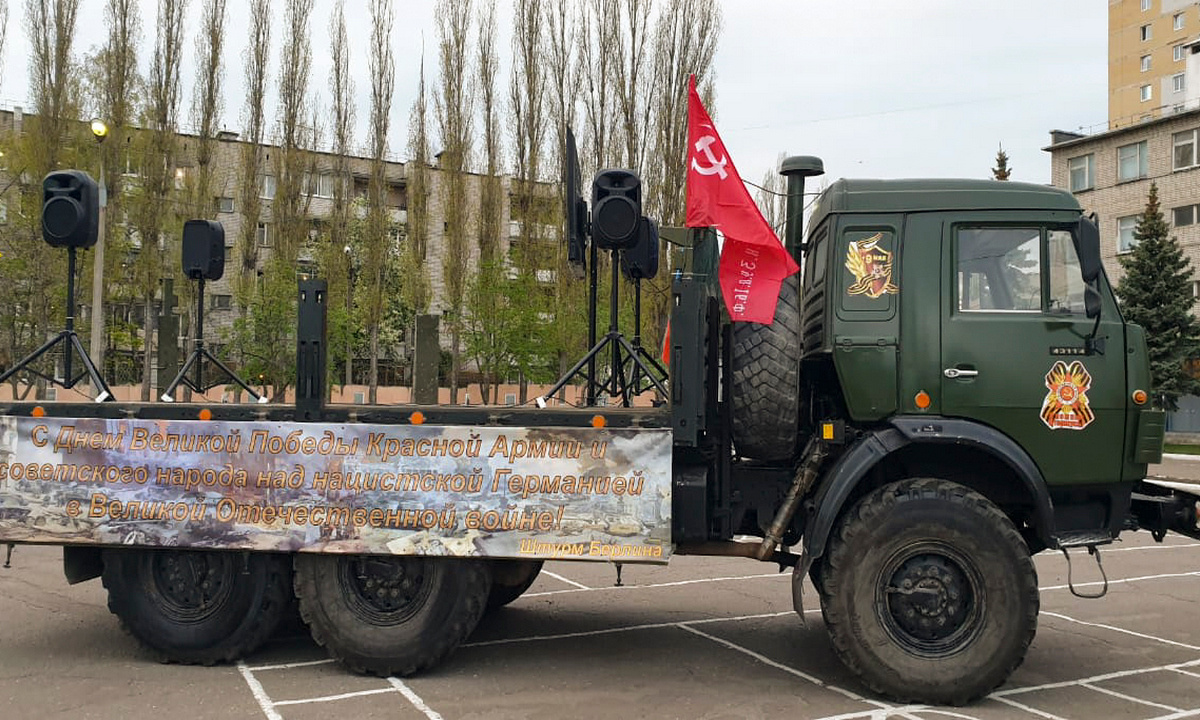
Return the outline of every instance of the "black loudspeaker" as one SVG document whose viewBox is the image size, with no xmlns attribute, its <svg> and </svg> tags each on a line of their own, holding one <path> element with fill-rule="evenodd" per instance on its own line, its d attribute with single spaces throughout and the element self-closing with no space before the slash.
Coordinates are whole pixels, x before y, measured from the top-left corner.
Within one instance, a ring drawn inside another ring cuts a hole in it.
<svg viewBox="0 0 1200 720">
<path fill-rule="evenodd" d="M 182 246 L 182 268 L 187 277 L 194 280 L 198 279 L 217 280 L 223 276 L 225 260 L 225 235 L 223 227 L 219 222 L 206 220 L 189 220 L 184 224 Z"/>
<path fill-rule="evenodd" d="M 96 244 L 98 236 L 99 210 L 99 186 L 87 173 L 76 170 L 50 172 L 44 179 L 42 216 L 43 238 L 51 247 L 86 248 Z"/>
<path fill-rule="evenodd" d="M 624 276 L 630 281 L 654 278 L 657 274 L 659 262 L 659 237 L 657 223 L 649 218 L 642 216 L 637 241 L 631 248 L 624 250 L 621 254 L 621 270 Z"/>
<path fill-rule="evenodd" d="M 581 175 L 575 139 L 572 130 L 566 128 L 566 148 L 563 169 L 565 237 L 568 245 L 568 261 L 581 277 L 586 269 L 587 219 L 587 206 L 581 196 Z"/>
<path fill-rule="evenodd" d="M 628 170 L 603 170 L 594 177 L 593 185 L 591 235 L 598 248 L 609 250 L 629 248 L 638 241 L 641 219 L 641 184 L 637 174 Z"/>
</svg>

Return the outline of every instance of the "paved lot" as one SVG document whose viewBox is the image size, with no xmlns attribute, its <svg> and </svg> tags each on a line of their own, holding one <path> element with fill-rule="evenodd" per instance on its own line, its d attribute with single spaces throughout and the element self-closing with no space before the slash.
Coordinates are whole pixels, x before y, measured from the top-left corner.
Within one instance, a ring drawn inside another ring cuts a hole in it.
<svg viewBox="0 0 1200 720">
<path fill-rule="evenodd" d="M 61 577 L 58 548 L 19 547 L 10 569 L 0 570 L 0 717 L 143 718 L 417 718 L 858 718 L 894 716 L 912 718 L 1177 718 L 1200 715 L 1200 544 L 1176 537 L 1156 546 L 1147 536 L 1127 535 L 1125 541 L 1103 552 L 1112 587 L 1105 600 L 1075 599 L 1066 589 L 1066 565 L 1060 555 L 1042 554 L 1037 559 L 1043 601 L 1039 632 L 1025 662 L 1008 684 L 974 707 L 950 709 L 894 706 L 870 695 L 836 660 L 815 606 L 803 627 L 791 610 L 787 576 L 750 560 L 679 558 L 664 568 L 626 566 L 620 588 L 609 566 L 551 563 L 527 596 L 486 618 L 467 645 L 436 671 L 406 680 L 357 677 L 332 664 L 298 628 L 290 629 L 240 666 L 205 668 L 160 665 L 147 658 L 107 612 L 103 590 L 97 581 L 70 588 Z M 1094 591 L 1095 565 L 1078 564 L 1075 578 Z"/>
</svg>

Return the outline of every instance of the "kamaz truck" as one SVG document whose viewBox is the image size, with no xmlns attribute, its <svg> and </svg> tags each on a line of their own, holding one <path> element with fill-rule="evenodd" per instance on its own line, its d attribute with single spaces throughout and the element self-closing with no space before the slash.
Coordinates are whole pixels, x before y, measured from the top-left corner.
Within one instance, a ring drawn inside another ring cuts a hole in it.
<svg viewBox="0 0 1200 720">
<path fill-rule="evenodd" d="M 872 691 L 900 701 L 963 704 L 1002 684 L 1022 661 L 1037 628 L 1039 600 L 1034 553 L 1101 548 L 1129 530 L 1197 536 L 1197 497 L 1146 482 L 1147 466 L 1161 459 L 1165 413 L 1155 408 L 1144 332 L 1123 319 L 1101 263 L 1098 228 L 1067 191 L 1032 184 L 965 180 L 838 180 L 821 193 L 802 232 L 803 182 L 821 163 L 803 156 L 784 162 L 790 196 L 785 246 L 804 269 L 783 283 L 773 324 L 729 323 L 718 296 L 716 234 L 695 229 L 686 261 L 672 276 L 668 401 L 651 407 L 338 406 L 324 402 L 324 290 L 311 281 L 300 286 L 297 405 L 252 404 L 0 402 L 0 542 L 62 545 L 68 583 L 102 577 L 113 613 L 154 655 L 171 662 L 206 664 L 232 661 L 254 651 L 296 603 L 315 640 L 353 672 L 409 675 L 437 665 L 468 637 L 483 614 L 522 595 L 546 560 L 664 563 L 674 554 L 748 557 L 791 569 L 794 606 L 802 610 L 802 582 L 810 577 L 837 655 Z"/>
</svg>

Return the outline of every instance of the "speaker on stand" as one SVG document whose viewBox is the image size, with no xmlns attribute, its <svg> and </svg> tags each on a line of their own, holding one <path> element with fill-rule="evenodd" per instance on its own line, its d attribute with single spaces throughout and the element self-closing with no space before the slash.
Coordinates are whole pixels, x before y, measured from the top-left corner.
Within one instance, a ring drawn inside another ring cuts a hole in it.
<svg viewBox="0 0 1200 720">
<path fill-rule="evenodd" d="M 244 390 L 259 403 L 266 403 L 267 399 L 256 392 L 220 360 L 211 354 L 205 346 L 203 325 L 204 309 L 204 289 L 206 280 L 219 280 L 223 275 L 225 256 L 225 235 L 223 227 L 219 222 L 206 220 L 189 220 L 184 224 L 182 246 L 182 269 L 188 278 L 197 282 L 196 320 L 196 334 L 191 352 L 178 373 L 159 398 L 165 402 L 174 402 L 173 393 L 181 382 L 195 392 L 202 394 L 223 381 L 206 382 L 204 376 L 204 360 L 208 360 L 222 371 L 225 376 Z M 188 371 L 194 369 L 194 377 L 188 377 Z"/>
<path fill-rule="evenodd" d="M 87 353 L 74 329 L 76 307 L 75 300 L 76 252 L 79 248 L 89 248 L 96 244 L 98 236 L 99 208 L 99 186 L 87 173 L 76 170 L 50 172 L 43 180 L 42 224 L 44 241 L 52 247 L 68 249 L 68 272 L 65 329 L 0 376 L 1 383 L 22 370 L 68 389 L 73 388 L 86 374 L 98 393 L 94 401 L 101 402 L 113 399 L 111 391 Z M 62 347 L 62 377 L 57 377 L 40 372 L 31 365 L 60 343 Z M 74 376 L 72 372 L 73 351 L 78 354 L 84 367 L 82 372 Z"/>
</svg>

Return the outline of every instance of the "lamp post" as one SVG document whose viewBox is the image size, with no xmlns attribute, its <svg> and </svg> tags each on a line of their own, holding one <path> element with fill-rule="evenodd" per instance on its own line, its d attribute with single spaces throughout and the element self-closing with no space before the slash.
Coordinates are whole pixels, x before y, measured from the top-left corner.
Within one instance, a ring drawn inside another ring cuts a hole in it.
<svg viewBox="0 0 1200 720">
<path fill-rule="evenodd" d="M 103 280 L 105 245 L 105 233 L 107 198 L 107 189 L 105 177 L 105 163 L 101 147 L 100 157 L 98 233 L 94 256 L 92 306 L 90 342 L 90 355 L 103 374 L 104 360 L 104 315 L 103 306 L 104 284 Z M 91 121 L 90 128 L 98 146 L 102 146 L 110 131 L 104 121 L 97 118 Z"/>
<path fill-rule="evenodd" d="M 343 247 L 347 265 L 347 273 L 348 281 L 347 285 L 346 306 L 347 314 L 346 318 L 347 328 L 349 328 L 353 304 L 352 300 L 354 279 L 354 272 L 352 252 L 352 247 L 348 244 Z M 353 343 L 352 334 L 347 331 L 347 338 L 345 368 L 345 386 L 349 386 L 352 382 L 352 363 Z"/>
</svg>

